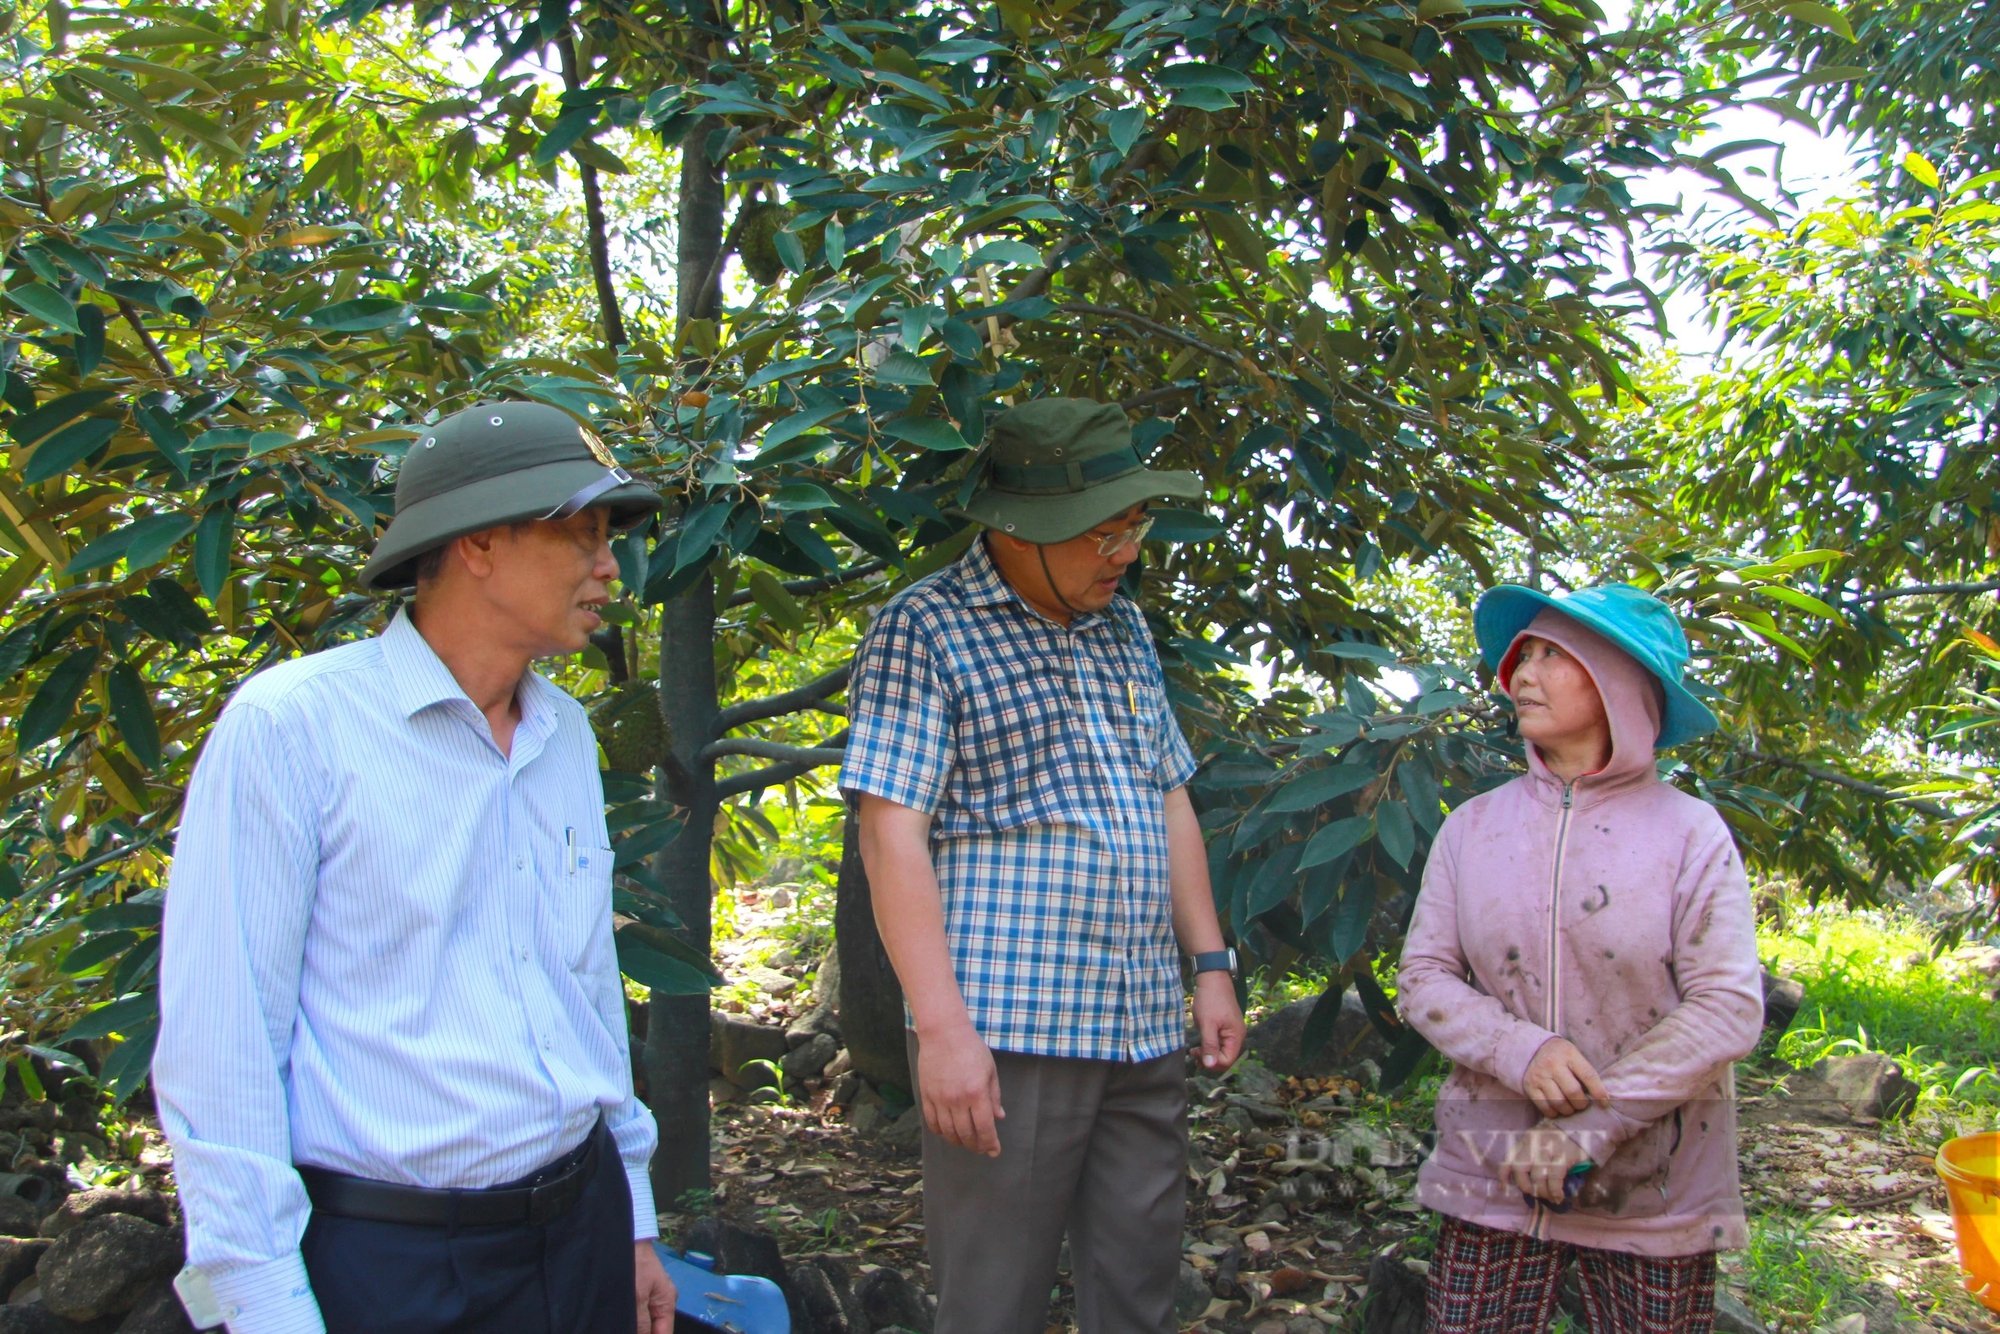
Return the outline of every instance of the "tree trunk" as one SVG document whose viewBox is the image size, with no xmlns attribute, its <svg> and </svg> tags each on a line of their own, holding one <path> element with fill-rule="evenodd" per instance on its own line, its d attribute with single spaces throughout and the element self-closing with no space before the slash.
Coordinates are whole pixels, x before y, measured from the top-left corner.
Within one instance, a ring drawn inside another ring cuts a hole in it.
<svg viewBox="0 0 2000 1334">
<path fill-rule="evenodd" d="M 661 796 L 687 809 L 683 833 L 654 857 L 656 873 L 684 927 L 683 939 L 706 956 L 710 949 L 712 886 L 710 874 L 711 841 L 717 809 L 713 763 L 697 757 L 714 733 L 719 709 L 714 661 L 714 586 L 706 576 L 662 608 L 660 698 L 680 773 L 662 781 Z M 652 1162 L 651 1177 L 658 1208 L 673 1209 L 687 1192 L 709 1189 L 709 1009 L 707 995 L 652 996 L 645 1060 L 652 1106 L 661 1139 Z"/>
<path fill-rule="evenodd" d="M 681 144 L 682 166 L 677 215 L 679 234 L 676 279 L 677 315 L 681 324 L 713 314 L 719 275 L 718 257 L 723 243 L 724 178 L 708 158 L 707 143 L 711 133 L 727 126 L 717 117 L 701 117 Z"/>
<path fill-rule="evenodd" d="M 889 1084 L 912 1093 L 906 1046 L 902 990 L 877 930 L 869 884 L 860 851 L 859 822 L 851 807 L 846 820 L 835 913 L 835 934 L 841 972 L 839 1006 L 841 1033 L 855 1070 L 872 1085 Z"/>
</svg>

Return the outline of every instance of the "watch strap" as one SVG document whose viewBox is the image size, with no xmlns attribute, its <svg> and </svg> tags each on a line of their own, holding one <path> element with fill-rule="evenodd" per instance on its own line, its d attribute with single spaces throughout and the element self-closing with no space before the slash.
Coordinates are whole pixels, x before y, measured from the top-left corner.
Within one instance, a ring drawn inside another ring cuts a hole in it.
<svg viewBox="0 0 2000 1334">
<path fill-rule="evenodd" d="M 1191 956 L 1193 969 L 1196 974 L 1213 971 L 1225 971 L 1233 976 L 1236 971 L 1237 961 L 1235 949 L 1224 949 L 1222 950 L 1197 953 Z"/>
</svg>

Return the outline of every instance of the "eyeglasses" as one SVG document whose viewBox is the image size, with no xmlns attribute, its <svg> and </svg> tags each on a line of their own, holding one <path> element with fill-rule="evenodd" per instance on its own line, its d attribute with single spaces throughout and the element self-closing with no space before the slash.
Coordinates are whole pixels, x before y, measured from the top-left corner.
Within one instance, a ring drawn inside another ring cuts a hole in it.
<svg viewBox="0 0 2000 1334">
<path fill-rule="evenodd" d="M 1097 537 L 1097 551 L 1102 558 L 1110 559 L 1122 553 L 1128 546 L 1136 549 L 1156 522 L 1152 516 L 1146 516 L 1133 525 L 1107 535 L 1089 534 Z"/>
</svg>

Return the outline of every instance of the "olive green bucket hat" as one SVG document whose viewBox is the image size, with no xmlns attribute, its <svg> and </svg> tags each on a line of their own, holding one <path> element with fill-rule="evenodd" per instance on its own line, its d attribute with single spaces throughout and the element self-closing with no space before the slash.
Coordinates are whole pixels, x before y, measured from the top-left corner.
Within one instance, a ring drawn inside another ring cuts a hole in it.
<svg viewBox="0 0 2000 1334">
<path fill-rule="evenodd" d="M 609 507 L 614 527 L 628 527 L 663 506 L 663 498 L 624 469 L 597 435 L 563 410 L 536 402 L 487 402 L 451 415 L 424 430 L 411 444 L 396 482 L 396 515 L 360 574 L 359 583 L 373 590 L 414 586 L 417 558 L 467 533 L 524 520 L 565 518 L 591 506 Z"/>
<path fill-rule="evenodd" d="M 995 420 L 980 486 L 962 508 L 945 511 L 1041 546 L 1071 540 L 1140 503 L 1163 499 L 1198 501 L 1205 495 L 1200 479 L 1191 472 L 1149 470 L 1137 456 L 1125 411 L 1119 405 L 1051 396 L 1013 407 Z"/>
</svg>

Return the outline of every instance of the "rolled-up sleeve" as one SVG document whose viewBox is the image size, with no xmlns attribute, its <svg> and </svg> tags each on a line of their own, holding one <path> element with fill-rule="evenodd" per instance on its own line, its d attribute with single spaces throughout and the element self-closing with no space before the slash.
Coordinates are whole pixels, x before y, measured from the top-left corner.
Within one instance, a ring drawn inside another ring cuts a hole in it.
<svg viewBox="0 0 2000 1334">
<path fill-rule="evenodd" d="M 839 778 L 843 792 L 872 795 L 922 812 L 936 811 L 956 760 L 954 740 L 956 713 L 947 674 L 922 625 L 905 604 L 893 603 L 875 620 L 862 644 L 848 692 L 850 734 Z"/>
<path fill-rule="evenodd" d="M 307 926 L 311 917 L 319 857 L 317 780 L 278 720 L 261 707 L 232 702 L 213 730 L 190 783 L 167 894 L 160 971 L 161 1026 L 152 1072 L 162 1125 L 171 1143 L 187 1232 L 187 1258 L 209 1278 L 234 1334 L 311 1334 L 324 1328 L 298 1251 L 310 1207 L 292 1160 L 286 1084 Z"/>
</svg>

